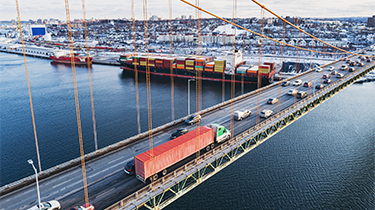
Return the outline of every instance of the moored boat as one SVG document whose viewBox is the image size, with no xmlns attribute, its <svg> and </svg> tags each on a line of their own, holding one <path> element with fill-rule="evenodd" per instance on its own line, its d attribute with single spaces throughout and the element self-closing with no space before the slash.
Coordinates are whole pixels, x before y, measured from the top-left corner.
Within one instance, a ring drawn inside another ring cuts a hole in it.
<svg viewBox="0 0 375 210">
<path fill-rule="evenodd" d="M 70 64 L 71 64 L 72 60 L 70 54 L 65 52 L 55 51 L 53 55 L 50 56 L 50 60 L 51 59 L 55 62 Z M 79 53 L 74 53 L 74 63 L 77 65 L 86 65 L 89 60 L 90 65 L 93 58 L 91 57 L 87 58 L 87 56 L 78 54 Z"/>
</svg>

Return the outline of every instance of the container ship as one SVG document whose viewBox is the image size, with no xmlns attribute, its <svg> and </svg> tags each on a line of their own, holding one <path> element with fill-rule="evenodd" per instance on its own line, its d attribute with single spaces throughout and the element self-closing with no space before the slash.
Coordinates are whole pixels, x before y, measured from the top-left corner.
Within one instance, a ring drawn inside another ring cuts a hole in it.
<svg viewBox="0 0 375 210">
<path fill-rule="evenodd" d="M 62 63 L 71 64 L 71 59 L 70 54 L 65 53 L 67 52 L 62 52 L 56 51 L 49 57 L 55 62 Z M 87 56 L 78 54 L 79 53 L 75 53 L 74 56 L 74 63 L 77 65 L 86 65 L 88 62 Z M 89 60 L 91 65 L 91 63 L 92 59 L 94 58 L 90 57 Z"/>
<path fill-rule="evenodd" d="M 146 66 L 150 67 L 150 74 L 165 76 L 172 76 L 171 69 L 174 77 L 184 78 L 188 79 L 196 77 L 196 71 L 200 71 L 202 80 L 231 82 L 232 76 L 233 74 L 235 82 L 240 83 L 243 81 L 245 83 L 258 83 L 258 75 L 261 79 L 261 85 L 267 85 L 273 82 L 275 73 L 276 72 L 274 63 L 264 63 L 259 66 L 246 66 L 244 61 L 242 59 L 242 52 L 236 50 L 227 54 L 226 59 L 222 58 L 215 58 L 211 56 L 183 56 L 185 57 L 149 53 L 148 55 L 139 53 L 130 53 L 121 55 L 119 61 L 122 65 L 121 69 L 128 71 L 135 71 L 135 67 L 139 73 L 146 73 Z"/>
</svg>

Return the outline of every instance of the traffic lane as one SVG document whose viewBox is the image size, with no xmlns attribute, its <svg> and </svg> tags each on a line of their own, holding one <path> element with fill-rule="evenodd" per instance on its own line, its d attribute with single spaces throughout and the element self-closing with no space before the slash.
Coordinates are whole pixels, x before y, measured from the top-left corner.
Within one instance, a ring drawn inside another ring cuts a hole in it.
<svg viewBox="0 0 375 210">
<path fill-rule="evenodd" d="M 125 174 L 123 170 L 119 170 L 111 176 L 101 180 L 95 185 L 89 185 L 88 189 L 89 195 L 89 202 L 94 205 L 96 209 L 104 209 L 109 206 L 113 204 L 114 201 L 118 201 L 122 199 L 128 195 L 140 189 L 147 185 L 135 179 L 135 176 L 130 176 Z M 61 209 L 68 209 L 74 206 L 80 205 L 85 203 L 85 197 L 83 187 L 78 190 L 60 199 L 61 205 Z"/>
</svg>

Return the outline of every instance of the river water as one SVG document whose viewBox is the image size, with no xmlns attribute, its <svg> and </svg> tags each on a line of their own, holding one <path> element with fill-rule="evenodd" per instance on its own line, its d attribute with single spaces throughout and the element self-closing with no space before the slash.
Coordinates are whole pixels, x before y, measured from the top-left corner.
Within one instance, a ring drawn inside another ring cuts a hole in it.
<svg viewBox="0 0 375 210">
<path fill-rule="evenodd" d="M 363 83 L 350 86 L 297 121 L 189 193 L 170 205 L 167 209 L 375 209 L 375 83 Z M 71 69 L 65 65 L 52 63 L 45 59 L 27 57 L 27 61 L 42 168 L 44 170 L 79 156 L 79 147 L 72 77 Z M 0 53 L 0 165 L 0 182 L 1 186 L 33 174 L 32 167 L 26 162 L 32 158 L 37 165 L 36 153 L 23 57 L 19 55 Z M 138 134 L 134 75 L 124 74 L 117 66 L 93 65 L 92 72 L 95 112 L 99 149 Z M 85 154 L 95 150 L 93 134 L 88 69 L 84 67 L 76 67 Z M 164 124 L 172 120 L 171 105 L 171 86 L 169 78 L 151 77 L 152 105 L 152 122 L 154 127 Z M 187 116 L 187 80 L 175 79 L 174 88 L 174 119 Z M 222 83 L 202 82 L 202 109 L 222 102 Z M 148 130 L 146 87 L 144 74 L 139 81 L 141 124 L 142 132 Z M 191 112 L 195 112 L 195 83 L 191 81 Z M 225 98 L 230 99 L 230 87 L 226 84 Z M 244 91 L 248 92 L 255 88 L 251 85 L 245 85 Z M 241 85 L 236 85 L 236 95 L 241 94 Z"/>
</svg>

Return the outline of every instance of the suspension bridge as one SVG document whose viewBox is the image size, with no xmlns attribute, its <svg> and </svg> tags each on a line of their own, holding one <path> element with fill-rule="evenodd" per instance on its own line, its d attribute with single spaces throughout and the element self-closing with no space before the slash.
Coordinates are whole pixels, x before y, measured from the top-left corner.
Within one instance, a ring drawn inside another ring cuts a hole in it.
<svg viewBox="0 0 375 210">
<path fill-rule="evenodd" d="M 54 198 L 60 202 L 64 209 L 69 205 L 80 201 L 75 196 L 77 192 L 84 191 L 84 203 L 105 201 L 109 204 L 106 209 L 161 209 L 191 190 L 267 140 L 271 137 L 371 71 L 375 69 L 375 63 L 369 54 L 363 55 L 338 48 L 313 36 L 287 21 L 264 6 L 253 0 L 254 3 L 260 6 L 262 12 L 267 11 L 279 18 L 302 33 L 335 50 L 335 52 L 321 51 L 314 50 L 288 44 L 266 36 L 261 28 L 259 34 L 235 23 L 237 4 L 235 0 L 233 4 L 233 17 L 232 21 L 220 17 L 198 6 L 199 1 L 194 4 L 181 0 L 186 4 L 196 9 L 197 28 L 201 28 L 199 19 L 202 12 L 254 34 L 264 39 L 268 39 L 282 46 L 287 46 L 314 53 L 341 55 L 350 59 L 359 56 L 367 56 L 371 59 L 362 66 L 354 66 L 353 72 L 342 68 L 343 60 L 335 60 L 324 66 L 322 72 L 314 68 L 285 80 L 263 87 L 258 76 L 258 89 L 234 98 L 235 82 L 233 76 L 231 83 L 231 99 L 215 106 L 200 111 L 201 95 L 201 72 L 196 70 L 196 114 L 202 115 L 202 120 L 193 125 L 185 125 L 184 122 L 188 116 L 158 127 L 154 129 L 152 122 L 151 92 L 150 71 L 148 65 L 146 69 L 148 124 L 148 131 L 120 142 L 104 149 L 96 149 L 94 153 L 84 154 L 77 86 L 69 11 L 69 4 L 67 0 L 65 4 L 69 35 L 71 64 L 73 75 L 73 79 L 80 147 L 81 157 L 42 172 L 40 160 L 38 157 L 39 175 L 41 181 L 40 188 L 49 189 L 47 200 Z M 219 124 L 229 129 L 232 137 L 207 151 L 199 151 L 195 154 L 177 163 L 165 175 L 146 184 L 139 181 L 132 175 L 124 179 L 117 172 L 124 166 L 123 162 L 116 164 L 117 159 L 125 159 L 129 161 L 140 152 L 151 151 L 152 158 L 154 148 L 168 141 L 170 131 L 183 127 L 189 129 L 200 129 L 201 125 L 214 124 Z M 34 202 L 35 189 L 34 184 L 35 176 L 31 176 L 11 184 L 1 187 L 2 206 L 8 206 L 12 209 L 27 209 L 27 205 Z M 290 86 L 284 87 L 282 83 L 288 81 L 292 83 L 298 79 L 315 85 L 295 86 L 295 90 L 306 92 L 307 97 L 298 97 L 294 95 L 289 95 Z M 246 109 L 251 110 L 252 114 L 243 121 L 235 121 L 233 115 L 235 110 Z M 31 113 L 33 121 L 36 147 L 39 154 L 30 87 L 28 84 Z M 144 35 L 148 38 L 147 15 L 147 1 L 144 0 Z M 91 100 L 93 121 L 93 129 L 96 133 L 94 99 L 90 79 Z M 274 114 L 267 118 L 260 118 L 260 112 L 265 109 L 271 110 Z M 135 88 L 137 92 L 137 111 L 139 117 L 138 90 L 138 74 L 136 69 L 135 74 Z M 338 69 L 343 76 L 339 77 L 326 70 L 329 66 Z M 259 65 L 262 59 L 262 41 L 259 45 Z M 268 98 L 277 98 L 278 102 L 274 104 L 267 104 Z M 173 99 L 173 89 L 174 83 L 172 74 L 171 79 L 171 94 Z M 332 79 L 325 83 L 323 79 L 328 73 Z M 24 197 L 23 201 L 19 203 L 13 201 L 20 196 Z M 145 37 L 146 51 L 148 55 L 148 39 Z M 20 15 L 17 2 L 19 25 L 21 30 Z M 85 4 L 83 0 L 82 6 L 85 21 Z M 25 68 L 27 76 L 27 63 L 24 57 Z M 197 51 L 198 56 L 200 47 L 198 40 Z M 325 84 L 318 89 L 318 84 Z M 86 53 L 89 57 L 89 46 Z M 197 34 L 199 41 L 201 35 Z M 108 166 L 109 162 L 115 164 Z M 90 75 L 90 64 L 88 66 Z"/>
</svg>

